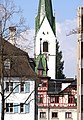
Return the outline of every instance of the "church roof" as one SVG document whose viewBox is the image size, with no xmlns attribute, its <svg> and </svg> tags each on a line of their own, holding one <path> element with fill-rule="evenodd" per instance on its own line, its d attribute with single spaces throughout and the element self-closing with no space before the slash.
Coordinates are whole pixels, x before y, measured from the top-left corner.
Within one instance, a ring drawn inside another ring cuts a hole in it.
<svg viewBox="0 0 83 120">
<path fill-rule="evenodd" d="M 45 17 L 46 16 L 49 22 L 54 33 L 55 35 L 55 17 L 53 15 L 52 4 L 51 0 L 40 0 L 39 3 L 38 14 L 36 18 L 36 32 L 37 32 L 41 25 Z M 40 24 L 40 19 L 41 15 L 43 15 L 43 19 L 42 20 Z"/>
</svg>

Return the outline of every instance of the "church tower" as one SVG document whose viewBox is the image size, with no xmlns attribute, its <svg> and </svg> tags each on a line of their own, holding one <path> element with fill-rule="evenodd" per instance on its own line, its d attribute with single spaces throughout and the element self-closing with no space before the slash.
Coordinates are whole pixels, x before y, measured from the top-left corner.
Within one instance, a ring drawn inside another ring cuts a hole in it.
<svg viewBox="0 0 83 120">
<path fill-rule="evenodd" d="M 56 37 L 55 22 L 55 17 L 53 15 L 52 4 L 51 0 L 39 0 L 39 3 L 38 14 L 35 20 L 35 54 L 36 60 L 40 54 L 40 39 L 41 41 L 41 52 L 43 56 L 45 56 L 46 61 L 48 66 L 48 70 L 49 69 L 47 73 L 46 71 L 47 75 L 48 76 L 49 76 L 53 79 L 55 79 L 56 74 L 55 70 L 56 72 Z"/>
</svg>

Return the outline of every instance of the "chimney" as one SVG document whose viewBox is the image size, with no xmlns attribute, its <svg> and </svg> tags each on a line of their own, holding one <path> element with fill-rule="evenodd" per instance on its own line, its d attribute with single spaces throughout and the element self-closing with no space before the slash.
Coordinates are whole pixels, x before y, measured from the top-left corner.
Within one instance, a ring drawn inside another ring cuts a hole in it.
<svg viewBox="0 0 83 120">
<path fill-rule="evenodd" d="M 15 26 L 11 26 L 10 28 L 9 26 L 10 35 L 9 42 L 14 45 L 15 45 L 16 41 L 16 27 Z"/>
</svg>

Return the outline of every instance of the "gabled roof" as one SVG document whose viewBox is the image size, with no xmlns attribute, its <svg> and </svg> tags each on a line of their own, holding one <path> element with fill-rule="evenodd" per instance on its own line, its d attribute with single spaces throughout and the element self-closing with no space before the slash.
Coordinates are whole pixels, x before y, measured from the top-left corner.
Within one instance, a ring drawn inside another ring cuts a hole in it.
<svg viewBox="0 0 83 120">
<path fill-rule="evenodd" d="M 76 80 L 75 80 L 72 78 L 68 78 L 64 79 L 58 79 L 52 80 L 54 79 L 49 80 L 48 86 L 49 84 L 48 93 L 48 94 L 52 94 L 50 95 L 55 94 L 53 95 L 57 94 L 56 95 L 60 94 L 64 94 L 66 89 L 69 88 L 73 88 L 73 87 L 77 89 L 76 87 L 77 83 Z M 60 87 L 62 83 L 71 83 L 71 84 L 67 86 L 64 90 L 61 90 Z M 58 89 L 57 90 L 57 88 L 58 88 Z"/>
<path fill-rule="evenodd" d="M 72 88 L 73 89 L 77 90 L 77 81 L 75 79 L 72 83 L 63 90 L 58 93 L 61 94 L 68 94 L 66 91 L 68 88 L 70 92 Z"/>
<path fill-rule="evenodd" d="M 28 54 L 19 48 L 18 48 L 7 41 L 6 42 L 3 38 L 2 42 L 3 40 L 3 60 L 5 61 L 7 59 L 11 60 L 10 61 L 10 69 L 7 69 L 7 71 L 4 67 L 4 76 L 7 77 L 11 77 L 9 76 L 14 77 L 22 77 L 36 79 L 37 77 L 35 73 L 31 67 L 29 61 L 30 60 Z M 0 64 L 1 62 L 1 38 L 0 40 Z M 1 71 L 1 63 L 0 65 L 0 73 Z"/>
<path fill-rule="evenodd" d="M 70 83 L 74 81 L 76 81 L 72 78 L 66 78 L 64 79 L 52 79 L 50 80 L 54 81 L 61 83 Z"/>
</svg>

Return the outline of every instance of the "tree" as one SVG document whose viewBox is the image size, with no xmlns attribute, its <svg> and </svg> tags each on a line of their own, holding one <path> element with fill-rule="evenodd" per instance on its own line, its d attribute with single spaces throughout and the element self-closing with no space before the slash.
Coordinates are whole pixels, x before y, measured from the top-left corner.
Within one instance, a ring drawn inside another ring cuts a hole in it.
<svg viewBox="0 0 83 120">
<path fill-rule="evenodd" d="M 27 76 L 25 74 L 21 73 L 22 68 L 23 70 L 22 65 L 23 63 L 27 61 L 23 60 L 25 61 L 20 61 L 20 63 L 19 62 L 20 59 L 28 58 L 27 59 L 29 60 L 28 54 L 27 56 L 26 53 L 20 52 L 19 50 L 20 54 L 18 57 L 20 56 L 19 60 L 17 57 L 17 54 L 16 56 L 14 49 L 12 53 L 11 49 L 8 50 L 7 46 L 6 45 L 6 50 L 4 49 L 5 45 L 5 40 L 10 40 L 9 29 L 10 26 L 16 27 L 17 29 L 16 33 L 14 34 L 18 36 L 20 35 L 22 36 L 21 32 L 23 32 L 27 30 L 27 28 L 25 24 L 25 22 L 23 16 L 22 18 L 20 13 L 22 13 L 21 9 L 16 9 L 16 7 L 13 2 L 13 0 L 1 0 L 0 3 L 0 78 L 1 76 L 0 81 L 1 93 L 0 91 L 2 103 L 1 105 L 2 107 L 1 116 L 1 120 L 4 120 L 4 112 L 6 108 L 5 107 L 5 102 L 7 99 L 12 93 L 15 89 L 17 87 L 20 85 L 24 84 L 24 81 L 28 78 L 26 78 Z M 11 71 L 13 70 L 15 74 L 16 73 L 19 71 L 17 70 L 12 66 L 14 66 L 18 67 L 18 62 L 20 64 L 20 73 L 20 75 L 19 73 L 20 79 L 18 85 L 13 88 L 9 94 L 5 97 L 5 90 L 6 92 L 8 85 L 5 89 L 4 87 L 4 83 L 5 79 L 8 79 L 8 83 L 11 83 L 12 77 L 13 76 Z M 8 70 L 5 70 L 4 67 L 4 63 L 6 60 L 10 60 L 12 64 L 11 65 L 12 69 Z M 31 95 L 35 90 L 33 90 L 29 96 L 27 98 L 24 103 L 25 104 L 30 97 Z M 18 23 L 15 21 L 19 21 Z M 8 53 L 5 51 L 9 51 Z M 23 56 L 20 55 L 24 54 L 23 55 Z M 17 14 L 17 18 L 16 16 Z M 36 77 L 35 75 L 34 77 Z M 24 39 L 24 36 L 23 37 Z"/>
<path fill-rule="evenodd" d="M 64 66 L 63 68 L 64 64 L 64 61 L 62 61 L 62 51 L 59 51 L 60 45 L 59 47 L 59 43 L 56 39 L 56 79 L 64 79 L 65 78 L 65 74 L 64 76 L 63 72 Z"/>
</svg>

